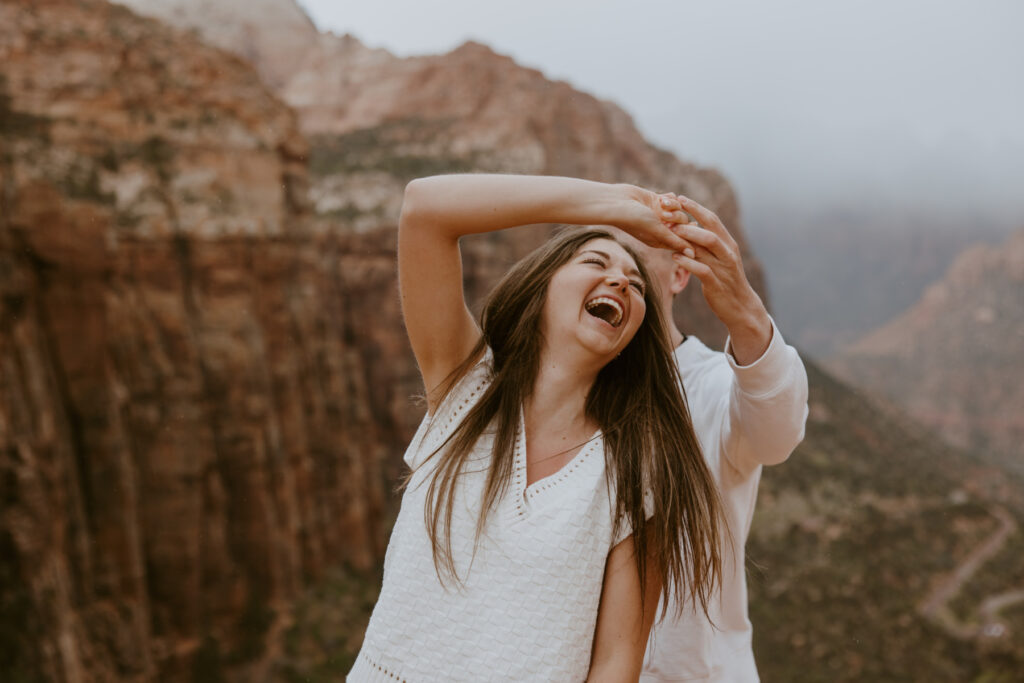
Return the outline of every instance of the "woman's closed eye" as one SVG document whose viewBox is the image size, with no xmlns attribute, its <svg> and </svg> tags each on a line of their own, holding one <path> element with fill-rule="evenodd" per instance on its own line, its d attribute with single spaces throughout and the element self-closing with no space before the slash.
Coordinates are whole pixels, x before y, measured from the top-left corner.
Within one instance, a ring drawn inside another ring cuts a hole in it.
<svg viewBox="0 0 1024 683">
<path fill-rule="evenodd" d="M 590 257 L 584 258 L 581 262 L 583 263 L 596 265 L 603 269 L 608 267 L 606 261 L 598 257 Z M 645 293 L 645 285 L 642 280 L 634 279 L 630 279 L 628 283 L 642 295 Z"/>
</svg>

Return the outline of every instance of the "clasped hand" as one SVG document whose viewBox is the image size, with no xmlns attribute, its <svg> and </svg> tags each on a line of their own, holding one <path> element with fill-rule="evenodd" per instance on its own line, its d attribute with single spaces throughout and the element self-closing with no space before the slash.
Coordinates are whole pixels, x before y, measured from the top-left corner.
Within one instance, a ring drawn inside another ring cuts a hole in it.
<svg viewBox="0 0 1024 683">
<path fill-rule="evenodd" d="M 741 364 L 757 359 L 770 342 L 772 333 L 771 322 L 764 304 L 747 279 L 743 265 L 740 247 L 716 214 L 688 197 L 671 193 L 657 194 L 649 193 L 640 202 L 655 213 L 662 224 L 656 228 L 649 223 L 646 236 L 633 232 L 634 236 L 652 246 L 672 248 L 674 261 L 701 281 L 703 295 L 713 313 L 726 325 L 732 338 L 734 355 Z"/>
</svg>

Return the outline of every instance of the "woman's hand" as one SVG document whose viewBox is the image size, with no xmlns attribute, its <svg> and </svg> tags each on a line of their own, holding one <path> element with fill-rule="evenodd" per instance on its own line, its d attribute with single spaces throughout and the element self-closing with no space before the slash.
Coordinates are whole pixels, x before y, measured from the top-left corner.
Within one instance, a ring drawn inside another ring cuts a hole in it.
<svg viewBox="0 0 1024 683">
<path fill-rule="evenodd" d="M 681 235 L 675 229 L 678 225 L 686 222 L 689 218 L 685 212 L 679 199 L 672 193 L 659 194 L 636 186 L 626 185 L 620 187 L 624 190 L 627 201 L 622 205 L 622 212 L 611 224 L 621 229 L 648 246 L 667 249 L 692 256 L 694 252 L 693 246 Z"/>
</svg>

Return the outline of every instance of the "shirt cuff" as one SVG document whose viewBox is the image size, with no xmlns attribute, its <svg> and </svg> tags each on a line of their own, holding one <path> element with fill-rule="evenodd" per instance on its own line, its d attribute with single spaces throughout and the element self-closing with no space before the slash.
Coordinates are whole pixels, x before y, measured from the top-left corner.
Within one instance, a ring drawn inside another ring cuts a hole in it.
<svg viewBox="0 0 1024 683">
<path fill-rule="evenodd" d="M 731 338 L 727 339 L 725 347 L 725 355 L 736 376 L 739 387 L 746 394 L 756 396 L 771 394 L 784 383 L 789 374 L 790 359 L 787 346 L 773 319 L 770 318 L 772 326 L 772 335 L 768 347 L 758 359 L 747 365 L 739 365 L 732 354 Z"/>
</svg>

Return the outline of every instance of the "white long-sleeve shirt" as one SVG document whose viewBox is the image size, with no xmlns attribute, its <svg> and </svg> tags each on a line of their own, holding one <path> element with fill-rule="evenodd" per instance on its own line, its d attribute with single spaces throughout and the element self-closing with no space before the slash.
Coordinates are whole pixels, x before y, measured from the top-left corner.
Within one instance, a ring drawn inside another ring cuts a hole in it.
<svg viewBox="0 0 1024 683">
<path fill-rule="evenodd" d="M 754 363 L 740 367 L 728 351 L 724 353 L 711 350 L 694 337 L 688 337 L 677 349 L 675 354 L 695 429 L 707 463 L 719 486 L 729 533 L 723 535 L 723 578 L 720 591 L 714 595 L 708 607 L 713 626 L 701 610 L 688 606 L 681 618 L 675 618 L 675 604 L 670 604 L 665 619 L 655 624 L 648 643 L 641 682 L 692 681 L 712 681 L 724 683 L 746 683 L 759 681 L 753 655 L 745 575 L 744 548 L 751 524 L 762 466 L 783 462 L 803 438 L 807 412 L 808 389 L 806 371 L 794 347 L 786 345 L 773 322 L 773 335 L 767 351 Z"/>
</svg>

